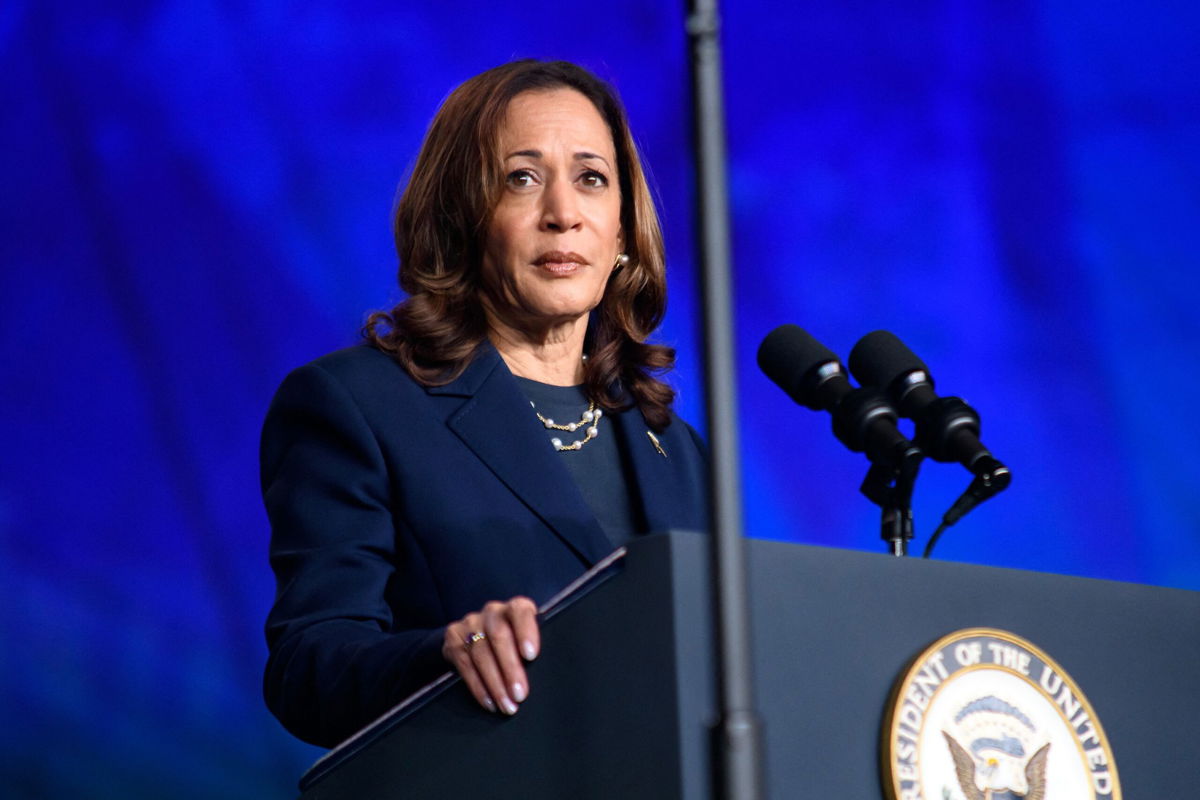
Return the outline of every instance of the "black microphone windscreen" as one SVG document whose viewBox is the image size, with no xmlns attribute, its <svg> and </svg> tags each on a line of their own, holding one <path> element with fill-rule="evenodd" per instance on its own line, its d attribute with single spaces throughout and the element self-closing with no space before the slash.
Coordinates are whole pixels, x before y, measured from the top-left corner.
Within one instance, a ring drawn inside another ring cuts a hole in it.
<svg viewBox="0 0 1200 800">
<path fill-rule="evenodd" d="M 817 398 L 807 396 L 809 388 L 805 383 L 805 378 L 811 370 L 821 365 L 838 361 L 837 356 L 803 329 L 793 324 L 786 324 L 778 327 L 765 338 L 758 349 L 757 361 L 760 368 L 768 378 L 778 385 L 798 403 L 814 409 L 822 408 Z"/>
<path fill-rule="evenodd" d="M 861 338 L 851 351 L 849 359 L 849 366 L 851 373 L 862 385 L 887 388 L 898 378 L 915 370 L 920 370 L 928 374 L 928 367 L 897 337 L 889 331 L 879 330 L 868 334 Z"/>
</svg>

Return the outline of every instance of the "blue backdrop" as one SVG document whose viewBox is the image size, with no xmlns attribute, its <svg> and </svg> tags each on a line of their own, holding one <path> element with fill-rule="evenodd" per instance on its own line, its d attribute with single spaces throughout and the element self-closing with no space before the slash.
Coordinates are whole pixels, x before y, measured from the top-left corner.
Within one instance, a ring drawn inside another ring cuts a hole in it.
<svg viewBox="0 0 1200 800">
<path fill-rule="evenodd" d="M 0 9 L 0 125 L 5 185 L 0 198 L 0 583 L 0 784 L 9 798 L 292 797 L 295 779 L 319 752 L 290 739 L 260 704 L 261 624 L 272 595 L 256 470 L 257 431 L 273 390 L 289 368 L 354 340 L 365 313 L 397 301 L 388 209 L 438 101 L 460 80 L 514 56 L 565 57 L 593 67 L 622 90 L 661 199 L 671 270 L 671 308 L 660 338 L 679 347 L 680 412 L 703 427 L 692 231 L 686 56 L 681 3 L 560 3 L 184 2 L 78 3 L 8 1 Z M 892 328 L 932 365 L 943 393 L 965 395 L 983 414 L 985 440 L 1014 470 L 1013 488 L 951 529 L 938 554 L 951 559 L 1200 589 L 1200 514 L 1194 501 L 1198 343 L 1196 255 L 1200 250 L 1200 15 L 1194 4 L 1151 2 L 1129 9 L 1077 0 L 970 0 L 906 3 L 747 3 L 726 8 L 725 40 L 747 531 L 756 536 L 879 551 L 877 511 L 856 493 L 866 463 L 834 442 L 826 418 L 796 407 L 752 366 L 757 342 L 778 323 L 798 322 L 843 355 L 863 332 Z M 968 481 L 963 469 L 929 464 L 915 498 L 919 544 Z"/>
</svg>

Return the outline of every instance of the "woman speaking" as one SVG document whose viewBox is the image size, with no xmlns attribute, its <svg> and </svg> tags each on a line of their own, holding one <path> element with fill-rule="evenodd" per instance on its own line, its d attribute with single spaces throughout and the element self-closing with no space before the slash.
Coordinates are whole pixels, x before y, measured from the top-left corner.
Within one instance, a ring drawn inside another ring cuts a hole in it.
<svg viewBox="0 0 1200 800">
<path fill-rule="evenodd" d="M 449 667 L 457 670 L 473 697 L 488 711 L 512 715 L 531 692 L 524 665 L 540 651 L 535 608 L 616 547 L 651 530 L 706 527 L 705 468 L 697 434 L 670 411 L 674 391 L 656 377 L 674 364 L 674 350 L 646 342 L 665 310 L 664 250 L 657 217 L 623 110 L 612 89 L 589 72 L 566 62 L 518 61 L 487 71 L 456 88 L 436 114 L 393 219 L 404 302 L 368 318 L 363 345 L 332 353 L 290 373 L 273 399 L 262 433 L 261 480 L 272 531 L 270 555 L 278 590 L 267 623 L 266 703 L 297 737 L 322 746 L 335 745 Z"/>
</svg>

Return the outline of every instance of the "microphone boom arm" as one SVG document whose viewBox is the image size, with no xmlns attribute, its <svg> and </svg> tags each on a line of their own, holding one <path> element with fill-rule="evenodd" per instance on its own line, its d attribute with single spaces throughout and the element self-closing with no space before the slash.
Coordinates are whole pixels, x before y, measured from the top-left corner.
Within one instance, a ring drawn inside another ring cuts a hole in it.
<svg viewBox="0 0 1200 800">
<path fill-rule="evenodd" d="M 930 558 L 933 550 L 942 534 L 978 505 L 1007 488 L 1011 481 L 1010 469 L 990 455 L 979 457 L 973 464 L 971 469 L 977 474 L 969 486 L 944 515 L 941 523 L 930 538 L 923 553 L 923 558 Z"/>
</svg>

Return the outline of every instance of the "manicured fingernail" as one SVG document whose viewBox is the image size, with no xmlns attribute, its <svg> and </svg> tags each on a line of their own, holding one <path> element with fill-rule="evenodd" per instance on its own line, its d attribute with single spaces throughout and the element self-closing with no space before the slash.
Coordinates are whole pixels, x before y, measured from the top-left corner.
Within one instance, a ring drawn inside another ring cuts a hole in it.
<svg viewBox="0 0 1200 800">
<path fill-rule="evenodd" d="M 515 703 L 514 703 L 508 698 L 501 699 L 501 707 L 505 714 L 510 715 L 515 715 L 518 709 Z"/>
<path fill-rule="evenodd" d="M 483 703 L 483 704 L 487 710 L 494 713 L 497 709 L 495 704 L 490 697 L 485 697 Z"/>
<path fill-rule="evenodd" d="M 517 702 L 523 702 L 527 696 L 527 692 L 523 684 L 519 683 L 512 684 L 512 695 Z"/>
<path fill-rule="evenodd" d="M 536 651 L 532 641 L 527 640 L 522 643 L 522 651 L 525 659 L 532 661 L 536 656 Z"/>
</svg>

